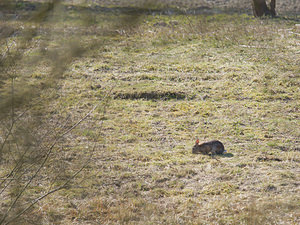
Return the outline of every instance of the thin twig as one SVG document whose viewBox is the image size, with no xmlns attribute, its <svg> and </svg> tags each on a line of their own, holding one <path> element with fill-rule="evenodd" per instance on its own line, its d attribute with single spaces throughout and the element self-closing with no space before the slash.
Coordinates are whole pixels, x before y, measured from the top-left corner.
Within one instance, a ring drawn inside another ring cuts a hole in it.
<svg viewBox="0 0 300 225">
<path fill-rule="evenodd" d="M 37 175 L 45 164 L 51 153 L 57 141 L 56 139 L 49 149 L 45 158 L 41 164 L 35 172 L 34 174 L 29 180 L 18 194 L 14 201 L 12 203 L 9 208 L 6 212 L 2 218 L 0 222 L 0 224 L 2 224 L 8 215 L 8 214 L 13 208 L 17 202 L 18 200 L 25 191 L 29 185 Z"/>
<path fill-rule="evenodd" d="M 69 129 L 56 139 L 50 148 L 43 162 L 40 166 L 36 172 L 27 183 L 5 214 L 0 222 L 0 224 L 2 224 L 6 218 L 8 214 L 14 206 L 22 194 L 27 188 L 37 174 L 44 165 L 57 142 L 58 140 L 75 128 L 85 119 L 95 110 L 100 103 L 98 103 L 81 119 Z M 52 190 L 41 196 L 35 200 L 27 207 L 14 217 L 4 223 L 6 225 L 18 218 L 25 212 L 38 202 L 47 196 L 53 193 L 62 189 L 66 188 L 69 183 L 87 166 L 92 158 L 94 152 L 95 150 L 96 144 L 95 142 L 91 153 L 91 154 L 81 168 L 75 173 L 62 185 Z M 103 111 L 103 115 L 105 112 L 106 106 L 108 105 L 108 101 L 106 101 L 104 110 Z M 112 87 L 109 93 L 106 94 L 106 99 L 113 89 L 113 87 Z M 101 128 L 103 124 L 103 121 L 101 121 Z"/>
</svg>

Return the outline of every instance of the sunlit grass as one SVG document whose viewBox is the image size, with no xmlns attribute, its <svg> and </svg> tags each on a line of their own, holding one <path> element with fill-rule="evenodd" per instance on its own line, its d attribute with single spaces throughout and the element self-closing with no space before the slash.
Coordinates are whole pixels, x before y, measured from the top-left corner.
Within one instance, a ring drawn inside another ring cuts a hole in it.
<svg viewBox="0 0 300 225">
<path fill-rule="evenodd" d="M 32 211 L 43 216 L 43 223 L 84 224 L 119 224 L 262 224 L 266 223 L 291 224 L 299 222 L 299 128 L 299 62 L 295 56 L 299 55 L 299 36 L 295 35 L 298 31 L 293 21 L 277 19 L 258 20 L 246 15 L 174 16 L 144 16 L 139 24 L 122 30 L 109 27 L 118 19 L 118 15 L 104 14 L 94 14 L 94 24 L 87 29 L 77 21 L 77 12 L 66 17 L 66 21 L 55 26 L 54 33 L 62 38 L 74 32 L 82 45 L 93 46 L 68 67 L 59 83 L 59 89 L 55 98 L 50 101 L 49 113 L 57 117 L 68 114 L 75 120 L 83 115 L 86 110 L 99 102 L 109 92 L 109 103 L 103 115 L 103 108 L 99 107 L 89 118 L 89 123 L 75 130 L 69 138 L 71 145 L 59 144 L 66 152 L 64 158 L 70 166 L 81 158 L 96 143 L 96 148 L 91 163 L 74 181 L 69 188 L 56 193 L 38 204 Z M 229 154 L 217 157 L 218 161 L 208 156 L 191 154 L 191 150 L 197 137 L 202 141 L 217 139 L 223 142 Z M 61 45 L 49 37 L 44 37 L 42 28 L 37 35 L 35 44 L 28 49 L 28 56 L 33 58 L 44 40 L 49 43 L 46 52 Z M 30 78 L 32 83 L 44 81 L 43 73 L 49 68 L 46 62 L 41 62 Z M 20 26 L 8 21 L 7 25 Z M 102 43 L 96 46 L 93 42 Z"/>
</svg>

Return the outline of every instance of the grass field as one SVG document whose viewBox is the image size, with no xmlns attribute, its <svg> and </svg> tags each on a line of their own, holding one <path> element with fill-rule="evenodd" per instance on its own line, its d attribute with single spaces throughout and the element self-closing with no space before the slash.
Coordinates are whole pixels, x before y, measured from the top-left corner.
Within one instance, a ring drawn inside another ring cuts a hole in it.
<svg viewBox="0 0 300 225">
<path fill-rule="evenodd" d="M 299 18 L 290 19 L 256 19 L 248 15 L 227 14 L 205 15 L 141 16 L 132 24 L 121 24 L 119 15 L 111 14 L 93 14 L 93 24 L 88 27 L 81 23 L 77 12 L 70 10 L 59 23 L 52 27 L 52 37 L 46 33 L 49 24 L 42 25 L 27 51 L 28 57 L 35 56 L 45 40 L 50 43 L 45 51 L 51 51 L 61 45 L 53 37 L 66 38 L 73 35 L 80 39 L 80 43 L 90 49 L 72 62 L 59 82 L 58 92 L 52 95 L 40 96 L 49 102 L 44 112 L 47 118 L 65 118 L 69 116 L 72 121 L 77 121 L 96 105 L 101 104 L 54 150 L 70 173 L 93 151 L 92 160 L 67 189 L 56 192 L 36 204 L 20 221 L 24 224 L 225 224 L 300 224 L 300 124 L 299 115 L 300 35 Z M 191 151 L 197 137 L 203 142 L 215 139 L 223 142 L 228 154 L 214 158 L 206 155 L 193 155 Z M 30 74 L 32 83 L 44 81 L 48 66 L 47 62 L 41 62 Z M 29 189 L 29 195 L 46 190 L 49 181 L 43 178 Z M 30 22 L 18 22 L 7 20 L 1 24 L 17 28 L 22 26 L 31 27 Z M 9 41 L 20 38 L 14 35 Z M 48 164 L 55 163 L 55 156 Z M 21 70 L 26 74 L 26 67 Z"/>
<path fill-rule="evenodd" d="M 133 0 L 64 0 L 63 2 L 69 4 L 82 5 L 93 6 L 98 5 L 96 6 L 117 7 L 133 7 L 140 6 L 144 7 L 145 3 L 150 3 L 150 5 L 154 3 L 157 5 L 165 7 L 171 7 L 185 9 L 209 8 L 214 9 L 230 9 L 236 11 L 248 12 L 252 12 L 251 4 L 251 0 L 190 0 L 139 0 L 141 1 Z M 296 0 L 277 0 L 276 5 L 277 10 L 281 15 L 282 13 L 286 14 L 288 13 L 299 14 L 300 6 Z M 48 0 L 31 0 L 31 2 L 44 2 Z M 271 0 L 267 0 L 268 3 Z"/>
</svg>

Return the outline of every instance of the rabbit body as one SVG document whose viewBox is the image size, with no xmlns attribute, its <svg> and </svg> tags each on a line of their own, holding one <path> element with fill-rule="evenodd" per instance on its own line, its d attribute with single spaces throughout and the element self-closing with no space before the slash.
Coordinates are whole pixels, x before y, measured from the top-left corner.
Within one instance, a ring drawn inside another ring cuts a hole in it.
<svg viewBox="0 0 300 225">
<path fill-rule="evenodd" d="M 226 151 L 223 144 L 220 141 L 216 140 L 211 141 L 202 143 L 203 144 L 199 144 L 199 140 L 197 140 L 195 145 L 193 146 L 192 153 L 195 154 L 199 154 L 199 153 L 203 154 L 207 154 L 211 153 L 213 155 L 218 154 L 222 154 Z"/>
</svg>

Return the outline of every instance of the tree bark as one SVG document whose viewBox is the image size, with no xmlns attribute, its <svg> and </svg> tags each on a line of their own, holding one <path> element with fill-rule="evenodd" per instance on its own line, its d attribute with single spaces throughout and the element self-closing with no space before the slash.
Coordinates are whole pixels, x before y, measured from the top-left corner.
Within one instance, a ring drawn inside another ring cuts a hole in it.
<svg viewBox="0 0 300 225">
<path fill-rule="evenodd" d="M 255 17 L 258 17 L 271 15 L 272 17 L 276 16 L 275 5 L 276 7 L 276 0 L 271 0 L 268 8 L 266 1 L 267 0 L 252 0 L 252 3 L 253 13 Z"/>
<path fill-rule="evenodd" d="M 276 0 L 271 0 L 270 5 L 270 10 L 272 17 L 276 16 L 276 11 L 275 10 L 276 4 Z"/>
</svg>

